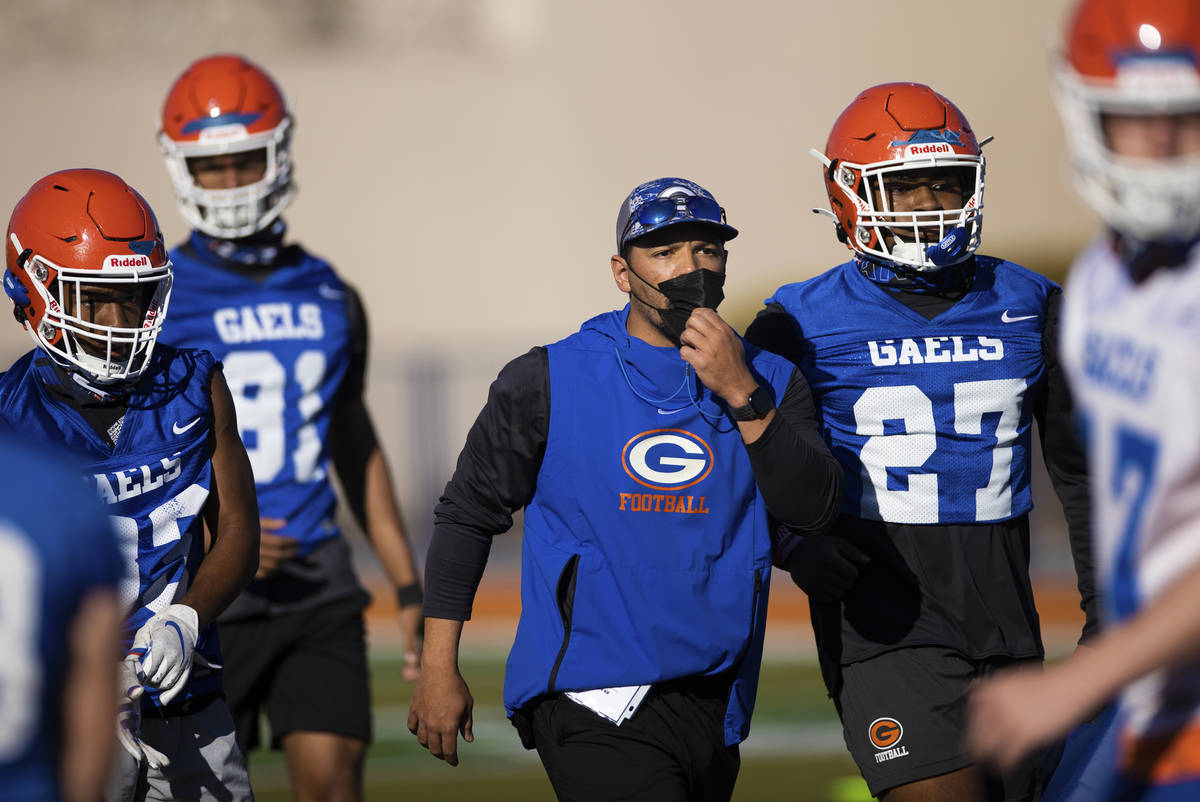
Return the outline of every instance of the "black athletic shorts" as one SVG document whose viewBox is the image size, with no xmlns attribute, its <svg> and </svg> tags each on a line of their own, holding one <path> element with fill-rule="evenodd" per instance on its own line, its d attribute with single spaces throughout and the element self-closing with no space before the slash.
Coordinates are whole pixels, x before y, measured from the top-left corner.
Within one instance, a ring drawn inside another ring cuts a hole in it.
<svg viewBox="0 0 1200 802">
<path fill-rule="evenodd" d="M 1026 662 L 1003 657 L 974 661 L 951 649 L 940 647 L 920 647 L 895 649 L 869 659 L 841 666 L 841 687 L 835 701 L 842 721 L 845 743 L 875 797 L 890 788 L 962 769 L 974 763 L 964 748 L 967 698 L 973 681 L 997 669 Z M 1004 777 L 986 776 L 988 802 L 1014 802 L 1033 798 L 1037 784 L 1036 757 Z"/>
<path fill-rule="evenodd" d="M 238 744 L 245 753 L 259 745 L 259 713 L 265 710 L 271 729 L 270 747 L 279 750 L 281 737 L 298 730 L 331 733 L 371 742 L 370 690 L 361 599 L 356 596 L 285 615 L 243 619 L 219 624 L 225 696 L 236 726 Z"/>
</svg>

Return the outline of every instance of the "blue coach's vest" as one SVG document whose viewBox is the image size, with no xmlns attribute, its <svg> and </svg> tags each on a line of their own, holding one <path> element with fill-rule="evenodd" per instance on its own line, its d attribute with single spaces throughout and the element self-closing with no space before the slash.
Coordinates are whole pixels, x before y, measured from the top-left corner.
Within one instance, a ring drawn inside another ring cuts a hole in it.
<svg viewBox="0 0 1200 802">
<path fill-rule="evenodd" d="M 739 743 L 748 733 L 761 657 L 771 553 L 766 510 L 735 422 L 686 367 L 677 349 L 653 347 L 625 332 L 627 308 L 588 320 L 577 334 L 547 347 L 550 379 L 549 436 L 534 495 L 524 515 L 522 613 L 505 675 L 505 702 L 510 715 L 530 700 L 551 692 L 644 684 L 731 670 L 736 677 L 725 719 L 725 743 Z M 790 363 L 746 345 L 751 368 L 780 402 L 793 369 Z"/>
<path fill-rule="evenodd" d="M 1041 341 L 1048 296 L 1057 285 L 1045 278 L 1010 262 L 977 255 L 973 286 L 956 305 L 929 321 L 863 275 L 853 260 L 810 280 L 781 287 L 767 302 L 781 304 L 795 320 L 805 344 L 801 366 L 819 406 L 826 438 L 844 470 L 846 480 L 843 512 L 863 518 L 912 524 L 967 523 L 1007 520 L 1030 510 L 1030 432 L 1034 400 L 1046 375 Z"/>
<path fill-rule="evenodd" d="M 79 471 L 106 507 L 126 563 L 127 574 L 120 585 L 120 599 L 125 615 L 125 647 L 130 646 L 134 633 L 151 617 L 185 595 L 205 553 L 202 510 L 211 488 L 211 454 L 209 440 L 213 420 L 208 388 L 215 363 L 211 354 L 203 351 L 176 350 L 160 344 L 155 349 L 151 364 L 128 399 L 128 407 L 116 447 L 111 449 L 77 411 L 51 395 L 44 382 L 56 380 L 51 364 L 39 349 L 25 354 L 0 379 L 0 415 L 32 441 L 61 445 L 79 460 Z M 195 667 L 178 702 L 220 690 L 220 672 Z M 214 625 L 201 632 L 196 649 L 213 664 L 222 662 Z M 147 691 L 147 706 L 157 701 L 158 691 Z"/>
<path fill-rule="evenodd" d="M 0 553 L 0 650 L 5 666 L 0 672 L 0 799 L 27 802 L 56 802 L 60 799 L 59 766 L 62 740 L 64 683 L 70 661 L 70 631 L 84 597 L 99 588 L 114 592 L 123 569 L 111 528 L 91 492 L 66 463 L 48 457 L 49 445 L 22 435 L 20 439 L 0 424 Z"/>
<path fill-rule="evenodd" d="M 188 244 L 171 251 L 176 277 L 162 340 L 176 346 L 210 350 L 221 362 L 236 408 L 239 432 L 252 465 L 261 516 L 288 521 L 281 532 L 300 541 L 300 554 L 308 554 L 318 543 L 341 535 L 335 522 L 336 498 L 328 472 L 330 456 L 329 431 L 336 397 L 350 360 L 350 336 L 344 284 L 328 264 L 293 245 L 283 249 L 278 263 L 261 267 L 261 274 L 252 278 L 222 267 L 222 259 L 208 247 L 204 236 L 194 232 Z"/>
</svg>

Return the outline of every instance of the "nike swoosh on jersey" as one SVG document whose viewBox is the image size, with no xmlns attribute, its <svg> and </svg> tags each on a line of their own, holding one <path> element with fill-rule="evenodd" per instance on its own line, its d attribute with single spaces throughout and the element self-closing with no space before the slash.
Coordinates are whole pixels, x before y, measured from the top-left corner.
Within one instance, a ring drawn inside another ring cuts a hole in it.
<svg viewBox="0 0 1200 802">
<path fill-rule="evenodd" d="M 657 409 L 658 414 L 663 415 L 669 415 L 676 414 L 680 412 L 685 411 L 688 407 L 684 407 L 670 410 Z"/>
<path fill-rule="evenodd" d="M 178 422 L 174 422 L 172 426 L 173 431 L 176 435 L 185 433 L 199 423 L 202 418 L 202 416 L 195 419 L 189 423 L 181 427 Z"/>
<path fill-rule="evenodd" d="M 323 297 L 332 300 L 339 300 L 345 297 L 345 291 L 344 291 L 323 283 L 318 286 L 318 293 Z"/>
<path fill-rule="evenodd" d="M 1001 319 L 1002 323 L 1012 323 L 1032 319 L 1036 317 L 1036 315 L 1014 316 L 1009 316 L 1009 310 L 1005 309 L 1002 314 Z"/>
</svg>

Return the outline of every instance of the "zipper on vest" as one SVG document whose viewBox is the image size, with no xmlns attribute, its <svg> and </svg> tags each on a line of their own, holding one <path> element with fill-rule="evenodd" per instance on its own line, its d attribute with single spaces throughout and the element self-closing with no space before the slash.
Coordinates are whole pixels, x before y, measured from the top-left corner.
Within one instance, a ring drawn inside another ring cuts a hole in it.
<svg viewBox="0 0 1200 802">
<path fill-rule="evenodd" d="M 557 604 L 564 630 L 563 641 L 550 674 L 547 686 L 547 695 L 554 692 L 557 675 L 569 644 L 573 614 L 573 598 L 575 593 L 577 569 L 580 555 L 576 554 L 571 556 L 565 565 L 558 581 L 556 591 Z"/>
<path fill-rule="evenodd" d="M 763 580 L 761 570 L 755 570 L 754 579 L 751 614 L 750 638 L 735 663 L 735 668 L 741 664 L 753 642 L 753 634 L 756 630 L 758 625 L 758 609 Z M 737 678 L 737 671 L 733 670 L 734 676 L 729 686 L 729 690 L 726 699 L 726 710 L 730 703 Z"/>
</svg>

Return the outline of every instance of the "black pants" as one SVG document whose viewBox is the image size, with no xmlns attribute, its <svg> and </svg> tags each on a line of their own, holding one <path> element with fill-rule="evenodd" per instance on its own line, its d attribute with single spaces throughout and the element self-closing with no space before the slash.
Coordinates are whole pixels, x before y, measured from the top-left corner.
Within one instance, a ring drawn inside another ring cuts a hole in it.
<svg viewBox="0 0 1200 802">
<path fill-rule="evenodd" d="M 740 765 L 738 746 L 724 746 L 723 723 L 730 685 L 729 677 L 691 678 L 655 685 L 634 715 L 618 726 L 560 694 L 541 699 L 530 712 L 533 741 L 560 802 L 609 802 L 643 800 L 657 802 L 729 802 Z"/>
</svg>

